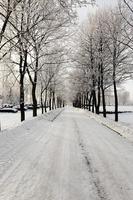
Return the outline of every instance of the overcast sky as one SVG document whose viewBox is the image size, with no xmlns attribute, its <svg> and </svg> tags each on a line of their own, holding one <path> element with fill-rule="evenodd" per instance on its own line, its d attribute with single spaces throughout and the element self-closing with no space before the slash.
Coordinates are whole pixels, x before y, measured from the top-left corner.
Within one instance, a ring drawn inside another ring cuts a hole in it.
<svg viewBox="0 0 133 200">
<path fill-rule="evenodd" d="M 104 7 L 105 6 L 115 5 L 117 2 L 117 0 L 96 0 L 96 3 L 100 6 Z"/>
<path fill-rule="evenodd" d="M 110 7 L 114 6 L 117 2 L 117 0 L 96 0 L 96 6 L 92 7 L 92 6 L 85 7 L 78 9 L 80 23 L 82 23 L 87 17 L 89 13 L 94 12 L 95 12 L 95 10 L 99 8 L 99 9 L 102 8 Z"/>
</svg>

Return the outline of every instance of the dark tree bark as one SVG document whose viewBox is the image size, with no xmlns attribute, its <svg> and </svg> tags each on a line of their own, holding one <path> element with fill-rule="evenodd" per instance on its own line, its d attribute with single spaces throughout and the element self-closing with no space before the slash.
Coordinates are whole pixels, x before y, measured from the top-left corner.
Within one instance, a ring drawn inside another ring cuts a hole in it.
<svg viewBox="0 0 133 200">
<path fill-rule="evenodd" d="M 91 92 L 89 99 L 89 111 L 91 111 L 91 108 L 92 104 L 91 106 L 92 102 L 91 104 L 92 100 L 93 92 Z"/>
<path fill-rule="evenodd" d="M 44 100 L 45 113 L 47 112 L 47 89 L 46 87 L 45 94 L 45 102 Z"/>
<path fill-rule="evenodd" d="M 32 84 L 32 95 L 33 109 L 33 117 L 37 116 L 37 102 L 36 93 L 37 79 L 37 73 L 34 74 L 34 81 L 33 81 L 30 73 L 28 68 L 27 67 L 27 72 L 29 76 L 29 78 Z"/>
<path fill-rule="evenodd" d="M 50 88 L 49 99 L 49 110 L 52 110 L 51 103 L 51 90 Z"/>
<path fill-rule="evenodd" d="M 115 105 L 115 120 L 117 123 L 118 119 L 118 97 L 117 93 L 116 82 L 114 81 L 113 83 L 114 87 L 114 91 Z"/>
<path fill-rule="evenodd" d="M 20 111 L 21 117 L 21 121 L 24 121 L 25 119 L 25 115 L 24 102 L 24 77 L 21 73 L 20 75 Z"/>
<path fill-rule="evenodd" d="M 39 65 L 38 61 L 39 57 L 38 59 L 38 53 L 36 50 L 36 60 L 34 74 L 34 75 L 33 79 L 30 73 L 29 69 L 27 66 L 27 71 L 30 81 L 32 85 L 32 95 L 33 109 L 33 117 L 36 117 L 37 115 L 37 103 L 36 92 L 37 82 L 38 68 L 38 63 Z"/>
<path fill-rule="evenodd" d="M 84 108 L 84 94 L 81 94 L 81 108 Z"/>
<path fill-rule="evenodd" d="M 96 109 L 96 93 L 94 88 L 93 90 L 93 94 L 92 97 L 93 95 L 92 104 L 92 112 L 94 113 Z"/>
<path fill-rule="evenodd" d="M 104 82 L 104 78 L 103 63 L 102 55 L 103 51 L 103 40 L 101 36 L 100 41 L 100 46 L 99 50 L 100 56 L 100 62 L 99 66 L 101 78 L 100 76 L 101 80 L 101 83 L 100 81 L 101 86 L 102 100 L 103 113 L 103 117 L 107 118 L 106 117 L 106 104 L 105 97 Z"/>
<path fill-rule="evenodd" d="M 37 76 L 39 61 L 38 63 L 39 56 L 38 58 L 38 53 L 36 50 L 36 63 L 34 75 L 34 80 L 32 86 L 32 93 L 33 107 L 33 117 L 36 117 L 37 115 L 37 101 L 36 94 L 37 80 Z"/>
<path fill-rule="evenodd" d="M 105 95 L 105 91 L 102 85 L 101 87 L 102 96 L 102 100 L 103 112 L 103 117 L 107 118 L 106 117 L 106 106 Z"/>
<path fill-rule="evenodd" d="M 86 95 L 84 93 L 84 110 L 86 107 Z"/>
<path fill-rule="evenodd" d="M 97 101 L 96 109 L 96 113 L 99 114 L 100 104 L 101 100 L 101 96 L 100 85 L 100 75 L 98 78 L 98 88 Z"/>
<path fill-rule="evenodd" d="M 23 59 L 22 52 L 20 52 L 20 64 L 19 68 L 20 80 L 20 109 L 21 117 L 21 121 L 24 121 L 25 119 L 25 105 L 24 90 L 24 79 L 26 71 L 27 65 L 27 50 L 25 50 L 24 53 L 24 65 L 23 63 Z"/>
<path fill-rule="evenodd" d="M 114 94 L 115 108 L 115 120 L 117 123 L 118 119 L 118 97 L 117 93 L 116 80 L 116 62 L 117 52 L 116 45 L 116 41 L 114 41 L 113 57 L 113 80 Z"/>
<path fill-rule="evenodd" d="M 55 109 L 55 92 L 53 90 L 52 97 L 52 109 Z"/>
<path fill-rule="evenodd" d="M 104 86 L 103 83 L 104 85 L 103 80 L 103 67 L 101 62 L 101 87 L 102 99 L 103 113 L 103 117 L 107 118 L 106 117 L 106 107 L 105 94 Z"/>
<path fill-rule="evenodd" d="M 59 108 L 59 101 L 58 96 L 56 101 L 57 103 L 57 108 Z M 75 103 L 73 103 L 73 106 L 75 106 Z"/>
<path fill-rule="evenodd" d="M 36 84 L 33 84 L 32 87 L 32 94 L 33 108 L 33 117 L 36 117 L 37 115 L 37 105 L 36 92 Z"/>
<path fill-rule="evenodd" d="M 43 99 L 43 92 L 41 92 L 41 104 L 42 114 L 44 114 L 44 110 Z"/>
</svg>

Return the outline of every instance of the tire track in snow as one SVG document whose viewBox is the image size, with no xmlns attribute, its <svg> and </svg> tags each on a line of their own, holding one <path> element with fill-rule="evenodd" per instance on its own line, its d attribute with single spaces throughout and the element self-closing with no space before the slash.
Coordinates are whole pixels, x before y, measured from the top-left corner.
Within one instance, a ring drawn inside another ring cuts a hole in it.
<svg viewBox="0 0 133 200">
<path fill-rule="evenodd" d="M 81 138 L 77 123 L 75 120 L 73 120 L 75 125 L 76 133 L 77 131 L 79 145 L 81 150 L 84 161 L 86 163 L 87 169 L 89 173 L 91 176 L 92 181 L 95 189 L 97 193 L 99 200 L 110 200 L 110 199 L 106 193 L 103 186 L 101 184 L 99 179 L 96 175 L 95 171 L 96 171 L 93 166 L 91 159 L 88 152 L 86 152 L 83 142 Z"/>
</svg>

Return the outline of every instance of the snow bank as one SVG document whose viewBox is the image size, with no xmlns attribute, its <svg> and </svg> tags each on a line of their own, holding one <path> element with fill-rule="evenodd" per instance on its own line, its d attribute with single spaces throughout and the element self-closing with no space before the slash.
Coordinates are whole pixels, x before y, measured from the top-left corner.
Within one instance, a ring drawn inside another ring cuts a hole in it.
<svg viewBox="0 0 133 200">
<path fill-rule="evenodd" d="M 86 111 L 87 115 L 91 118 L 96 120 L 99 124 L 100 123 L 110 129 L 114 131 L 118 134 L 126 138 L 131 141 L 133 141 L 133 130 L 130 128 L 126 126 L 119 122 L 116 122 L 110 119 L 102 117 L 103 116 L 98 115 L 88 111 Z"/>
<path fill-rule="evenodd" d="M 54 121 L 61 113 L 64 109 L 65 108 L 58 108 L 58 109 L 50 111 L 49 112 L 44 114 L 45 115 L 41 115 L 37 118 L 40 119 L 44 119 L 50 121 Z"/>
<path fill-rule="evenodd" d="M 133 106 L 132 105 L 130 106 L 125 105 L 127 106 L 123 106 L 119 105 L 119 111 L 122 112 L 131 112 L 132 111 L 133 113 Z M 114 106 L 106 106 L 107 111 L 114 111 L 115 107 L 114 109 Z M 100 111 L 103 111 L 103 107 L 101 105 L 100 107 Z"/>
<path fill-rule="evenodd" d="M 23 129 L 26 125 L 26 127 L 28 126 L 32 126 L 33 124 L 35 125 L 39 120 L 39 123 L 41 119 L 42 120 L 44 124 L 44 119 L 46 124 L 46 120 L 47 122 L 51 122 L 55 120 L 61 113 L 64 109 L 65 108 L 58 108 L 58 109 L 50 111 L 49 112 L 42 115 L 40 115 L 36 117 L 33 118 L 33 117 L 26 120 L 22 122 L 16 122 L 16 126 L 10 127 L 1 131 L 2 132 L 6 132 L 6 130 L 14 130 L 16 128 L 23 127 Z M 14 122 L 15 124 L 15 119 Z"/>
</svg>

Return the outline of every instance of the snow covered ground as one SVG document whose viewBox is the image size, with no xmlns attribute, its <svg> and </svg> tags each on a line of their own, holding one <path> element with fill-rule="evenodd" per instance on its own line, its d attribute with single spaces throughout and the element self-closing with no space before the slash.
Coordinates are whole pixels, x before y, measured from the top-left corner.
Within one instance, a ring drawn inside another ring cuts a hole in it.
<svg viewBox="0 0 133 200">
<path fill-rule="evenodd" d="M 89 112 L 80 109 L 76 109 L 68 106 L 62 113 L 61 110 L 57 110 L 29 121 L 25 122 L 17 128 L 2 132 L 0 136 L 0 200 L 81 200 L 133 200 L 133 147 L 132 143 L 125 139 L 106 127 L 96 121 Z"/>
<path fill-rule="evenodd" d="M 127 126 L 133 128 L 133 113 L 120 113 L 119 116 L 119 122 L 123 122 L 122 123 L 126 125 L 124 126 Z M 114 120 L 114 114 L 108 114 L 107 117 L 113 120 Z"/>
<path fill-rule="evenodd" d="M 20 119 L 20 112 L 16 113 L 0 113 L 0 118 L 1 130 L 3 130 L 16 127 L 21 124 Z M 127 126 L 133 128 L 133 113 L 123 113 L 119 114 L 119 121 L 124 123 L 126 127 Z M 133 106 L 120 106 L 119 109 L 119 111 L 133 111 Z M 28 110 L 24 113 L 26 113 L 26 120 L 32 119 L 32 110 Z M 114 109 L 114 107 L 112 106 L 107 106 L 107 110 L 109 111 L 113 111 Z M 114 119 L 114 114 L 110 114 L 106 116 L 109 117 L 107 118 Z M 40 117 L 41 113 L 41 109 L 38 109 L 38 114 Z"/>
<path fill-rule="evenodd" d="M 124 111 L 128 113 L 119 113 L 119 122 L 120 122 L 124 123 L 122 124 L 131 128 L 133 128 L 133 106 L 119 106 L 119 111 Z M 114 114 L 107 114 L 107 118 L 114 120 L 115 117 Z M 107 106 L 107 111 L 114 111 L 114 106 Z"/>
<path fill-rule="evenodd" d="M 119 111 L 133 111 L 133 106 L 119 106 Z M 114 106 L 108 106 L 106 107 L 107 111 L 114 111 Z M 102 111 L 102 107 L 100 107 L 101 112 Z"/>
<path fill-rule="evenodd" d="M 20 112 L 16 113 L 0 113 L 0 120 L 1 130 L 7 129 L 9 128 L 13 128 L 21 124 L 20 116 Z M 25 112 L 26 116 L 26 120 L 31 119 L 32 119 L 32 117 L 33 111 L 32 110 L 28 110 Z M 38 109 L 38 115 L 41 115 L 41 109 Z"/>
<path fill-rule="evenodd" d="M 118 134 L 124 137 L 125 139 L 126 137 L 129 141 L 133 142 L 133 131 L 132 127 L 128 126 L 128 124 L 127 123 L 117 122 L 116 122 L 108 117 L 106 118 L 103 117 L 103 116 L 92 113 L 93 112 L 86 111 L 86 113 L 88 116 L 89 117 L 95 120 L 99 123 L 110 129 L 114 131 Z"/>
</svg>

